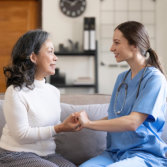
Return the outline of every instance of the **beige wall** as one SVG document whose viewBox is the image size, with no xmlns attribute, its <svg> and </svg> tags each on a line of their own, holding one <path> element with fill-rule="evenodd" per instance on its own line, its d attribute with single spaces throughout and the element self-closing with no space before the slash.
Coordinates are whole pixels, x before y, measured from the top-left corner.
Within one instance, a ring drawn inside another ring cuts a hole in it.
<svg viewBox="0 0 167 167">
<path fill-rule="evenodd" d="M 57 50 L 57 46 L 59 43 L 68 44 L 66 39 L 71 39 L 75 41 L 79 41 L 80 42 L 80 46 L 82 46 L 83 32 L 83 17 L 89 16 L 95 17 L 97 18 L 96 22 L 97 26 L 97 31 L 98 33 L 98 28 L 99 20 L 98 22 L 99 8 L 99 4 L 97 0 L 87 0 L 87 6 L 86 10 L 82 16 L 75 18 L 71 18 L 66 16 L 62 14 L 59 8 L 59 0 L 43 0 L 42 2 L 43 4 L 42 11 L 43 16 L 42 23 L 43 29 L 47 30 L 48 31 L 52 34 L 53 38 L 56 48 Z"/>
<path fill-rule="evenodd" d="M 167 73 L 167 20 L 166 22 L 167 14 L 167 0 L 157 0 L 156 16 L 157 16 L 156 18 L 157 22 L 157 26 L 156 30 L 157 30 L 156 34 L 157 42 L 156 40 L 157 50 L 157 54 L 160 56 L 161 60 L 162 63 L 165 68 L 165 69 Z"/>
</svg>

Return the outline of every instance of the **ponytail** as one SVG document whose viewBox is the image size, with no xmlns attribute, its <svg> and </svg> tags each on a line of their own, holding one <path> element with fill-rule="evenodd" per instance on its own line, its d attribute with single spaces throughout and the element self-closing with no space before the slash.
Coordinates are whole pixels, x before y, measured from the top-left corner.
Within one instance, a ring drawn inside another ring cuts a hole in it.
<svg viewBox="0 0 167 167">
<path fill-rule="evenodd" d="M 162 66 L 156 53 L 153 49 L 150 48 L 146 51 L 145 56 L 147 53 L 148 52 L 150 56 L 149 55 L 148 62 L 147 63 L 153 66 L 161 71 L 163 75 L 164 74 L 165 76 L 165 73 Z"/>
</svg>

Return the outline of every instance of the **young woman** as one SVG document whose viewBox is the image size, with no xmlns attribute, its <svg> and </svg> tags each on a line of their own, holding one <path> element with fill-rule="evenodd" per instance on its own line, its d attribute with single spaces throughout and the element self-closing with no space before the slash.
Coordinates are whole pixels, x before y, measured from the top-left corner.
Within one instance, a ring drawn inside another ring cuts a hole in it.
<svg viewBox="0 0 167 167">
<path fill-rule="evenodd" d="M 55 72 L 56 63 L 58 59 L 54 53 L 54 47 L 49 37 L 47 32 L 40 30 L 34 30 L 28 32 L 22 36 L 20 38 L 15 45 L 12 52 L 12 64 L 4 68 L 4 73 L 7 79 L 7 89 L 5 94 L 4 107 L 3 109 L 6 121 L 0 141 L 0 167 L 24 167 L 22 166 L 30 167 L 75 167 L 75 165 L 55 153 L 56 145 L 53 137 L 59 132 L 74 131 L 80 130 L 78 122 L 74 120 L 72 114 L 64 121 L 61 124 L 60 119 L 61 110 L 60 107 L 60 93 L 57 88 L 49 84 L 45 83 L 45 77 L 54 74 Z"/>
<path fill-rule="evenodd" d="M 118 76 L 112 95 L 108 112 L 108 117 L 95 121 L 90 121 L 85 111 L 81 112 L 79 118 L 83 127 L 95 130 L 107 131 L 107 148 L 102 154 L 89 160 L 81 165 L 80 167 L 104 166 L 109 167 L 129 167 L 133 166 L 138 167 L 164 167 L 167 165 L 167 161 L 165 154 L 167 151 L 167 146 L 160 137 L 165 121 L 166 102 L 167 92 L 167 85 L 165 76 L 157 56 L 153 49 L 151 49 L 148 35 L 144 27 L 141 23 L 133 21 L 129 21 L 116 26 L 113 37 L 113 43 L 111 50 L 114 54 L 117 62 L 125 61 L 130 65 L 130 70 L 123 72 Z"/>
</svg>

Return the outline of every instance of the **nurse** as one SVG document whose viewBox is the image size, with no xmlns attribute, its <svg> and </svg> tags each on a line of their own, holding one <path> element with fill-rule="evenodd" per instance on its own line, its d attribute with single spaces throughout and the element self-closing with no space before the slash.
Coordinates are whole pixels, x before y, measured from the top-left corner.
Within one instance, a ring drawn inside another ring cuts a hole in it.
<svg viewBox="0 0 167 167">
<path fill-rule="evenodd" d="M 111 49 L 115 56 L 116 61 L 118 62 L 126 61 L 130 67 L 130 70 L 124 72 L 118 75 L 112 95 L 108 112 L 108 117 L 95 121 L 90 121 L 85 111 L 80 112 L 79 120 L 84 128 L 102 131 L 107 131 L 107 148 L 101 155 L 97 156 L 80 165 L 80 167 L 98 167 L 102 166 L 109 167 L 129 167 L 133 166 L 138 167 L 167 167 L 167 159 L 165 155 L 167 151 L 167 146 L 160 137 L 165 121 L 166 102 L 167 92 L 167 85 L 165 76 L 157 55 L 150 45 L 149 37 L 144 27 L 141 23 L 133 21 L 128 21 L 117 26 L 114 31 L 113 42 Z"/>
</svg>

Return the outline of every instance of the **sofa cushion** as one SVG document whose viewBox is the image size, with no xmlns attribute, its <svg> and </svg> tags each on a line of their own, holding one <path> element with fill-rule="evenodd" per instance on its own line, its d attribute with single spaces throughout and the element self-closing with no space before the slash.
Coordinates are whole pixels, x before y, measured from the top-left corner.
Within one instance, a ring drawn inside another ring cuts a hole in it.
<svg viewBox="0 0 167 167">
<path fill-rule="evenodd" d="M 86 129 L 82 129 L 81 131 L 77 132 L 70 132 L 60 133 L 56 135 L 56 152 L 60 154 L 64 157 L 76 164 L 79 164 L 89 159 L 90 158 L 95 156 L 101 153 L 106 147 L 106 132 L 103 132 Z M 100 104 L 80 105 L 73 105 L 65 104 L 61 103 L 62 114 L 61 115 L 61 121 L 62 121 L 69 115 L 74 112 L 76 112 L 82 110 L 86 110 L 86 111 L 88 115 L 91 120 L 97 120 L 107 116 L 108 104 Z"/>
</svg>

